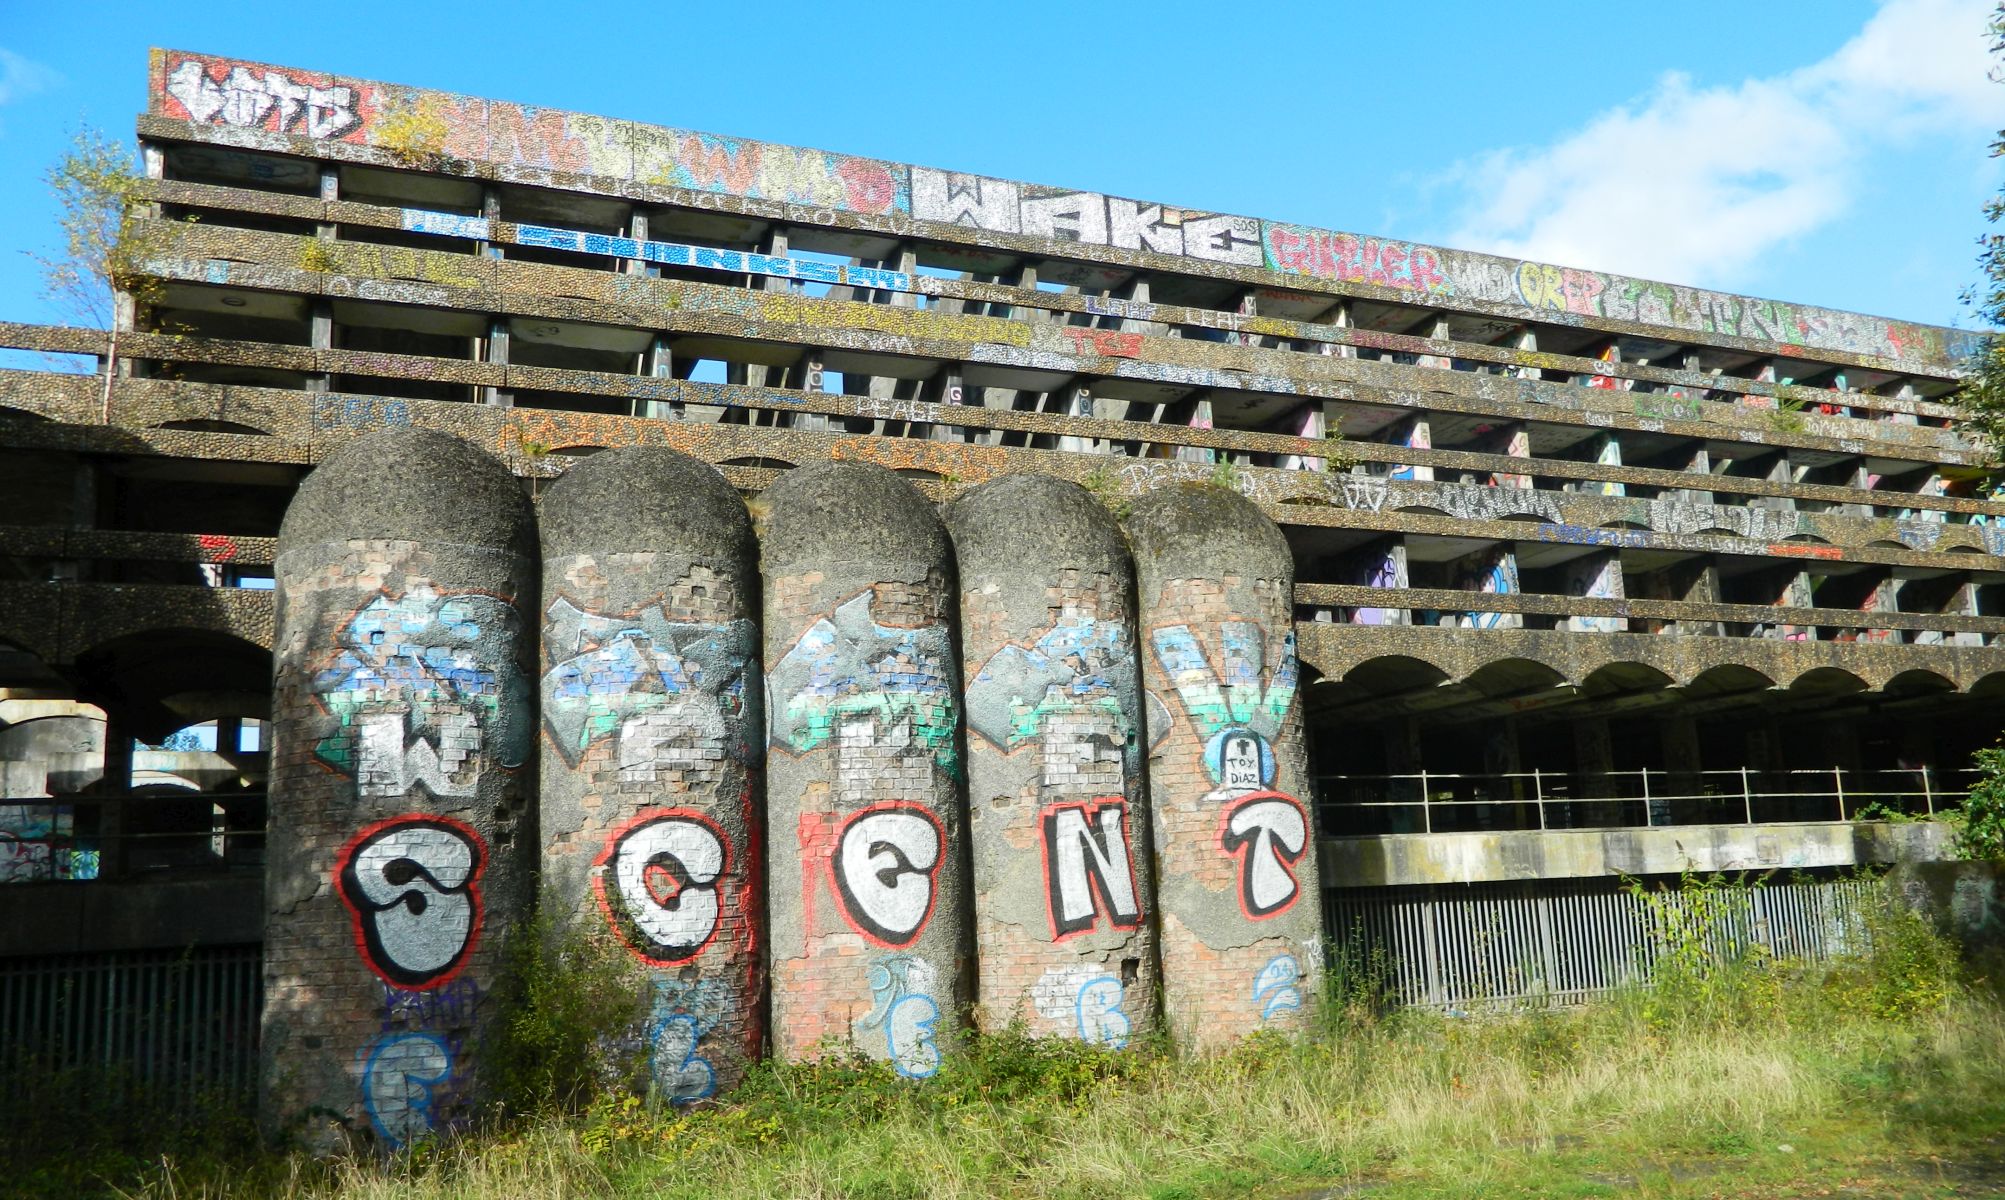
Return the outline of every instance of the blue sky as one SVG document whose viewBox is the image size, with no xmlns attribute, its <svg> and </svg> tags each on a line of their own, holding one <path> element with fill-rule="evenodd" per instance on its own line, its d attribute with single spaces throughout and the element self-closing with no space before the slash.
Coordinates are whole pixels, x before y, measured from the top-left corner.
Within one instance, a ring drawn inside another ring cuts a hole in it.
<svg viewBox="0 0 2005 1200">
<path fill-rule="evenodd" d="M 51 246 L 56 217 L 38 177 L 81 121 L 128 136 L 145 99 L 147 46 L 160 45 L 1339 229 L 1527 257 L 1935 323 L 1970 324 L 1957 297 L 1972 283 L 1982 204 L 2005 177 L 1987 146 L 2005 119 L 2005 85 L 1986 79 L 1985 0 L 1843 0 L 1758 4 L 1687 0 L 1676 6 L 1563 2 L 1396 4 L 1119 4 L 779 3 L 628 6 L 478 5 L 41 4 L 0 0 L 0 320 L 56 320 L 26 252 Z"/>
</svg>

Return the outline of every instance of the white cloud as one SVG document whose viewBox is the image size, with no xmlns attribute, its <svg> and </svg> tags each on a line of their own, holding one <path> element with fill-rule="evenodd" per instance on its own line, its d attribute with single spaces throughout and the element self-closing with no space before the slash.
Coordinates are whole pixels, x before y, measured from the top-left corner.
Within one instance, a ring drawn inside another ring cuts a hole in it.
<svg viewBox="0 0 2005 1200">
<path fill-rule="evenodd" d="M 61 75 L 55 70 L 0 47 L 0 105 L 4 105 L 24 96 L 52 87 L 61 81 Z"/>
<path fill-rule="evenodd" d="M 1461 226 L 1443 239 L 1447 245 L 1656 278 L 1727 285 L 1768 250 L 1838 218 L 1849 207 L 1855 183 L 1878 145 L 1939 132 L 1994 129 L 2005 104 L 2005 89 L 1990 80 L 1985 28 L 1991 0 L 1888 0 L 1849 41 L 1827 58 L 1783 75 L 1700 89 L 1683 73 L 1666 74 L 1646 96 L 1597 116 L 1577 132 L 1545 147 L 1502 150 L 1459 165 L 1449 178 L 1467 196 Z"/>
</svg>

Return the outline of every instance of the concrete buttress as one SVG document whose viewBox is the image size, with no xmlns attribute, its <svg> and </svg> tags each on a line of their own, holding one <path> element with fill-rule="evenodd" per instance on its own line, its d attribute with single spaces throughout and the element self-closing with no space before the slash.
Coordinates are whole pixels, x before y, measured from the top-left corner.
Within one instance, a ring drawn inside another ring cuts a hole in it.
<svg viewBox="0 0 2005 1200">
<path fill-rule="evenodd" d="M 957 555 L 966 686 L 969 822 L 978 966 L 977 1013 L 983 1026 L 994 1030 L 1020 1017 L 1032 1032 L 1118 1047 L 1155 1024 L 1157 987 L 1148 809 L 1143 772 L 1144 720 L 1136 652 L 1132 568 L 1120 530 L 1104 507 L 1077 484 L 1039 475 L 1008 475 L 964 493 L 945 512 Z"/>
<path fill-rule="evenodd" d="M 1127 523 L 1138 575 L 1144 684 L 1148 690 L 1151 789 L 1166 1019 L 1171 1036 L 1198 1049 L 1215 1049 L 1257 1030 L 1298 1028 L 1317 992 L 1322 956 L 1322 922 L 1306 751 L 1302 731 L 1292 605 L 1293 567 L 1288 545 L 1276 525 L 1238 493 L 1202 484 L 1159 489 L 1135 504 Z"/>
<path fill-rule="evenodd" d="M 887 469 L 835 461 L 790 470 L 760 499 L 768 701 L 769 901 L 773 1047 L 789 1061 L 812 1056 L 819 1043 L 854 1047 L 913 1077 L 931 1076 L 951 1045 L 973 982 L 967 912 L 965 818 L 959 786 L 959 678 L 950 622 L 956 606 L 948 539 L 933 506 Z"/>
<path fill-rule="evenodd" d="M 477 1052 L 501 1016 L 492 996 L 509 931 L 527 914 L 536 843 L 526 770 L 535 739 L 527 610 L 536 593 L 532 510 L 517 481 L 491 456 L 448 434 L 409 429 L 363 437 L 329 455 L 299 488 L 283 520 L 276 559 L 277 616 L 260 1113 L 269 1128 L 298 1133 L 317 1150 L 337 1149 L 353 1130 L 393 1148 L 470 1120 L 489 1089 Z"/>
<path fill-rule="evenodd" d="M 760 1052 L 763 1039 L 763 838 L 759 771 L 764 755 L 763 687 L 757 638 L 758 578 L 751 522 L 742 500 L 714 467 L 670 449 L 631 447 L 603 452 L 572 467 L 550 487 L 538 506 L 543 552 L 541 826 L 543 903 L 553 906 L 557 928 L 609 936 L 636 965 L 637 1054 L 609 1066 L 666 1102 L 689 1102 L 733 1087 Z"/>
</svg>

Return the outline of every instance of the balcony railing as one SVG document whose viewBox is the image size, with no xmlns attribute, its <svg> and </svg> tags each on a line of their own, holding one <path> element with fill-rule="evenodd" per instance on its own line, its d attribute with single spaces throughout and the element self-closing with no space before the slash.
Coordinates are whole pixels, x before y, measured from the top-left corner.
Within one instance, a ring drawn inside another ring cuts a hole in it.
<svg viewBox="0 0 2005 1200">
<path fill-rule="evenodd" d="M 0 884 L 76 881 L 262 869 L 267 801 L 263 791 L 203 792 L 176 790 L 122 795 L 0 798 Z"/>
<path fill-rule="evenodd" d="M 1586 774 L 1538 770 L 1498 774 L 1420 773 L 1387 775 L 1320 775 L 1322 832 L 1330 836 L 1531 830 L 1652 828 L 1670 826 L 1929 818 L 1960 806 L 1974 778 L 1974 771 L 1932 768 L 1857 770 L 1830 768 L 1766 772 L 1752 768 L 1699 771 L 1648 769 Z"/>
</svg>

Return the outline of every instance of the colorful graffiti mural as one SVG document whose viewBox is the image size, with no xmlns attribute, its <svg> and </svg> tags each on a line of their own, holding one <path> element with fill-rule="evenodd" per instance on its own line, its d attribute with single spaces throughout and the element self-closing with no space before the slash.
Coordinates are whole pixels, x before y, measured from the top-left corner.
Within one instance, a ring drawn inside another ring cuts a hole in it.
<svg viewBox="0 0 2005 1200">
<path fill-rule="evenodd" d="M 595 744 L 610 740 L 624 777 L 639 783 L 669 769 L 703 771 L 728 756 L 741 762 L 758 762 L 763 734 L 762 688 L 747 685 L 748 669 L 757 669 L 757 632 L 750 619 L 721 623 L 669 621 L 659 600 L 628 614 L 590 613 L 560 595 L 546 609 L 544 643 L 553 662 L 543 678 L 543 718 L 552 746 L 574 767 Z"/>
<path fill-rule="evenodd" d="M 469 797 L 486 762 L 512 768 L 526 762 L 529 738 L 528 685 L 511 656 L 488 650 L 493 645 L 511 645 L 520 619 L 506 599 L 489 594 L 444 592 L 423 583 L 402 594 L 378 593 L 337 630 L 338 651 L 312 676 L 312 694 L 340 728 L 317 742 L 315 753 L 324 764 L 353 778 L 362 797 L 401 797 L 421 785 L 436 797 Z"/>
<path fill-rule="evenodd" d="M 958 712 L 950 680 L 952 673 L 951 638 L 944 623 L 901 627 L 879 625 L 872 617 L 875 592 L 869 588 L 841 603 L 829 617 L 818 618 L 769 673 L 768 687 L 776 699 L 771 717 L 771 746 L 797 755 L 837 740 L 839 754 L 851 739 L 837 734 L 866 718 L 884 733 L 898 728 L 931 751 L 942 768 L 952 773 L 958 767 L 955 734 Z"/>
</svg>

